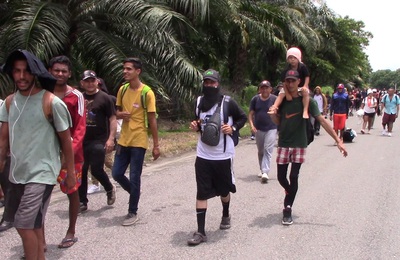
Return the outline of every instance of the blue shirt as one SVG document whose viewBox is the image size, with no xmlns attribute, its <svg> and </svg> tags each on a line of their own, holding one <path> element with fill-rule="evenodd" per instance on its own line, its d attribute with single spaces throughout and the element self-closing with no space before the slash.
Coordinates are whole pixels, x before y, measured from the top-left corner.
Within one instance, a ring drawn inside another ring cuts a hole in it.
<svg viewBox="0 0 400 260">
<path fill-rule="evenodd" d="M 397 106 L 400 105 L 400 99 L 395 93 L 391 99 L 390 98 L 388 94 L 385 94 L 382 99 L 382 101 L 381 101 L 384 106 L 385 110 L 384 112 L 388 114 L 397 114 Z"/>
</svg>

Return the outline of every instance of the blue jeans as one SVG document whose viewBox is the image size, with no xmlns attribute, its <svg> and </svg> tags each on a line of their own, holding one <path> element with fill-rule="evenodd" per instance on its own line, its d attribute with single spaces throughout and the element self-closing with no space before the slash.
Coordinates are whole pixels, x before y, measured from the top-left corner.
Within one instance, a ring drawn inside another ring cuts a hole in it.
<svg viewBox="0 0 400 260">
<path fill-rule="evenodd" d="M 112 175 L 115 181 L 119 183 L 123 189 L 127 191 L 130 195 L 129 202 L 129 207 L 128 212 L 130 213 L 137 214 L 138 206 L 140 195 L 141 177 L 144 159 L 146 149 L 139 147 L 126 147 L 118 145 L 116 150 L 114 163 L 112 171 Z M 125 175 L 128 166 L 130 164 L 129 179 Z"/>
</svg>

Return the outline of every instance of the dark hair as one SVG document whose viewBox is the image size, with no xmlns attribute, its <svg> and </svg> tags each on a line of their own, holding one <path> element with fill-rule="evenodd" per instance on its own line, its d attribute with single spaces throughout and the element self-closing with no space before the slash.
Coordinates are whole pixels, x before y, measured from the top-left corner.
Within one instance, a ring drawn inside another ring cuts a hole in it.
<svg viewBox="0 0 400 260">
<path fill-rule="evenodd" d="M 140 59 L 135 57 L 129 57 L 123 60 L 124 65 L 126 63 L 132 63 L 134 68 L 137 69 L 142 69 L 142 63 Z"/>
<path fill-rule="evenodd" d="M 72 64 L 70 60 L 67 56 L 61 55 L 62 56 L 57 56 L 52 58 L 49 62 L 49 68 L 51 68 L 55 65 L 54 64 L 58 63 L 62 64 L 67 65 L 69 70 L 71 71 L 72 69 Z"/>
</svg>

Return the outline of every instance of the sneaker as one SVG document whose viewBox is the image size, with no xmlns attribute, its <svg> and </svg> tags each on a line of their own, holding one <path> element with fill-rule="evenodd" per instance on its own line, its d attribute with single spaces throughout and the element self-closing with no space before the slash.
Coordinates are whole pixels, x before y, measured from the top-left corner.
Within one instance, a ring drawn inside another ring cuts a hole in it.
<svg viewBox="0 0 400 260">
<path fill-rule="evenodd" d="M 80 205 L 78 215 L 82 214 L 82 213 L 87 211 L 88 209 L 88 207 L 86 203 L 84 203 L 80 202 Z"/>
<path fill-rule="evenodd" d="M 255 136 L 253 134 L 250 139 L 253 140 L 255 140 Z"/>
<path fill-rule="evenodd" d="M 365 130 L 363 129 L 361 129 L 361 134 L 365 134 Z"/>
<path fill-rule="evenodd" d="M 257 178 L 261 178 L 263 173 L 261 172 L 259 172 L 257 176 L 259 177 Z"/>
<path fill-rule="evenodd" d="M 262 173 L 261 182 L 263 183 L 267 183 L 269 179 L 268 174 L 266 173 Z"/>
<path fill-rule="evenodd" d="M 382 133 L 383 137 L 384 136 L 388 135 L 387 131 L 385 130 L 383 130 Z"/>
<path fill-rule="evenodd" d="M 111 185 L 113 186 L 111 191 L 108 191 L 107 194 L 107 205 L 113 205 L 116 199 L 116 187 L 115 185 Z"/>
<path fill-rule="evenodd" d="M 231 225 L 230 223 L 231 217 L 229 216 L 227 217 L 222 217 L 220 225 L 220 229 L 223 230 L 230 229 Z"/>
<path fill-rule="evenodd" d="M 122 225 L 125 226 L 129 226 L 135 224 L 139 219 L 137 215 L 137 214 L 132 213 L 128 213 L 123 221 Z"/>
<path fill-rule="evenodd" d="M 188 239 L 188 242 L 187 240 L 188 245 L 193 246 L 199 245 L 200 243 L 208 241 L 207 240 L 207 236 L 200 233 L 200 232 L 196 232 L 194 233 L 192 238 Z"/>
<path fill-rule="evenodd" d="M 291 210 L 292 211 L 290 207 L 288 206 L 283 210 L 283 214 L 282 223 L 284 225 L 291 225 L 293 222 L 291 214 Z"/>
<path fill-rule="evenodd" d="M 391 135 L 393 134 L 389 132 L 387 135 L 389 137 L 393 136 Z"/>
<path fill-rule="evenodd" d="M 87 191 L 87 194 L 91 194 L 96 193 L 101 191 L 100 185 L 96 185 L 92 184 L 93 185 L 90 185 Z"/>
</svg>

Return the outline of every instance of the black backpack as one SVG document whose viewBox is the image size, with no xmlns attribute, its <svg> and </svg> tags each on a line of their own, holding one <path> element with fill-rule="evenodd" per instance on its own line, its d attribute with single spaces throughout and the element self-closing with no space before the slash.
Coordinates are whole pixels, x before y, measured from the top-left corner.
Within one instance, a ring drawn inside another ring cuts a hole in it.
<svg viewBox="0 0 400 260">
<path fill-rule="evenodd" d="M 214 146 L 218 145 L 220 136 L 221 128 L 221 122 L 220 118 L 221 114 L 221 106 L 222 106 L 223 118 L 224 123 L 228 123 L 229 111 L 229 107 L 228 105 L 230 100 L 230 96 L 224 95 L 218 104 L 218 106 L 214 113 L 211 117 L 207 122 L 203 132 L 202 132 L 201 140 L 205 143 L 209 145 Z M 239 130 L 235 130 L 230 136 L 232 139 L 235 147 L 239 142 Z M 202 96 L 197 98 L 196 113 L 198 119 L 200 115 L 200 109 L 202 102 Z M 226 148 L 226 135 L 224 135 L 224 152 Z M 208 129 L 206 135 L 204 132 L 206 132 L 206 128 Z M 227 102 L 225 103 L 222 105 L 222 102 Z M 216 145 L 210 145 L 214 143 Z"/>
<path fill-rule="evenodd" d="M 218 106 L 213 114 L 208 120 L 205 125 L 201 135 L 201 141 L 208 145 L 212 146 L 216 146 L 218 145 L 220 140 L 221 126 L 221 100 L 218 105 Z"/>
</svg>

